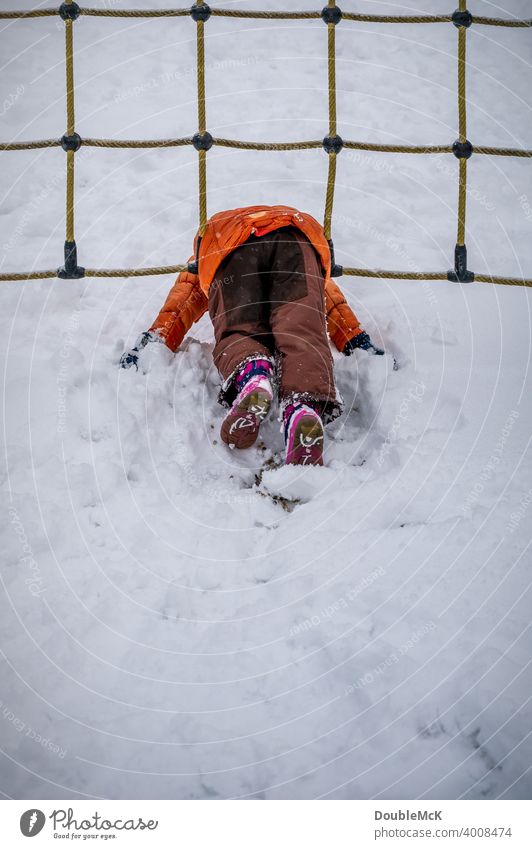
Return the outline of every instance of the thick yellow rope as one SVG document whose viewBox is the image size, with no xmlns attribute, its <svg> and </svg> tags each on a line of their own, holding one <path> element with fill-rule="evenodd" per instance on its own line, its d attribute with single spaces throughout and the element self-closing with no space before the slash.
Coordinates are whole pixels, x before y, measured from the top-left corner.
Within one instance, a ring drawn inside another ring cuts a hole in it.
<svg viewBox="0 0 532 849">
<path fill-rule="evenodd" d="M 336 85 L 336 71 L 335 24 L 329 22 L 327 26 L 328 32 L 328 92 L 329 114 L 329 136 L 333 138 L 337 133 Z M 333 152 L 328 154 L 329 158 L 324 219 L 324 233 L 327 240 L 331 239 L 334 197 L 336 174 L 336 164 L 337 154 Z M 336 7 L 336 0 L 328 0 L 328 8 L 332 9 Z"/>
<path fill-rule="evenodd" d="M 51 139 L 47 140 L 38 140 L 26 142 L 0 143 L 0 151 L 30 150 L 55 147 L 60 146 L 61 143 L 59 139 Z"/>
<path fill-rule="evenodd" d="M 447 272 L 411 272 L 344 267 L 342 272 L 346 276 L 351 276 L 382 279 L 447 281 Z M 179 273 L 188 268 L 188 264 L 130 269 L 86 269 L 84 277 L 103 278 L 123 278 L 145 276 L 154 276 Z M 51 279 L 57 277 L 57 270 L 39 271 L 0 273 L 0 282 Z M 528 287 L 532 287 L 532 279 L 520 278 L 502 277 L 491 275 L 475 274 L 475 282 Z"/>
<path fill-rule="evenodd" d="M 65 59 L 66 69 L 66 101 L 67 123 L 67 135 L 73 135 L 75 130 L 74 89 L 73 46 L 73 21 L 68 18 L 65 22 L 65 39 L 66 55 Z M 74 151 L 67 151 L 66 192 L 66 241 L 74 242 L 74 182 L 75 172 Z M 67 4 L 71 6 L 72 0 L 66 0 Z"/>
<path fill-rule="evenodd" d="M 57 270 L 49 270 L 47 271 L 36 271 L 22 272 L 0 273 L 0 282 L 33 280 L 57 278 Z"/>
<path fill-rule="evenodd" d="M 214 137 L 213 144 L 218 146 L 246 150 L 273 151 L 284 151 L 322 148 L 323 144 L 322 140 L 314 140 L 294 142 L 250 142 Z"/>
<path fill-rule="evenodd" d="M 502 19 L 486 16 L 479 16 L 473 15 L 473 23 L 483 25 L 504 27 L 519 28 L 528 28 L 532 27 L 532 19 Z"/>
<path fill-rule="evenodd" d="M 7 20 L 12 19 L 38 18 L 42 17 L 55 16 L 58 14 L 58 8 L 51 8 L 49 9 L 42 9 L 22 11 L 0 11 L 0 20 L 3 19 Z"/>
<path fill-rule="evenodd" d="M 458 30 L 458 107 L 459 141 L 464 143 L 467 139 L 466 84 L 466 29 L 463 25 Z M 457 244 L 462 247 L 465 243 L 467 188 L 467 162 L 466 158 L 460 158 L 459 163 L 458 219 L 457 234 Z M 459 11 L 466 11 L 466 0 L 459 0 Z"/>
<path fill-rule="evenodd" d="M 192 145 L 192 137 L 181 137 L 183 138 L 151 140 L 132 140 L 110 139 L 105 139 L 83 138 L 82 142 L 83 146 L 105 148 L 125 149 L 128 148 L 136 149 L 145 148 L 155 148 L 174 147 Z"/>
<path fill-rule="evenodd" d="M 331 239 L 332 223 L 332 214 L 333 208 L 336 173 L 336 165 L 337 157 L 336 153 L 330 153 L 329 155 L 327 187 L 324 220 L 324 234 L 327 240 Z"/>
<path fill-rule="evenodd" d="M 206 102 L 205 79 L 205 56 L 204 21 L 197 21 L 197 88 L 198 110 L 198 129 L 200 134 L 206 134 Z M 203 236 L 207 223 L 207 173 L 206 150 L 198 150 L 199 179 L 199 234 Z M 197 5 L 203 5 L 205 0 L 197 0 Z"/>
<path fill-rule="evenodd" d="M 432 155 L 453 153 L 452 145 L 398 145 L 352 141 L 344 140 L 343 144 L 345 149 L 387 153 Z M 82 146 L 91 147 L 125 149 L 160 148 L 192 145 L 192 136 L 170 139 L 134 140 L 114 139 L 83 138 Z M 310 140 L 290 142 L 255 142 L 213 137 L 213 145 L 237 149 L 265 151 L 285 151 L 323 148 L 323 140 Z M 0 143 L 0 151 L 29 150 L 61 146 L 60 138 L 22 142 Z M 485 155 L 532 158 L 532 150 L 513 148 L 504 148 L 480 146 L 473 146 L 474 154 Z"/>
<path fill-rule="evenodd" d="M 188 269 L 188 264 L 179 264 L 181 265 L 161 266 L 144 268 L 130 269 L 86 269 L 85 276 L 100 278 L 125 277 L 152 276 L 167 274 L 175 274 Z"/>
<path fill-rule="evenodd" d="M 451 23 L 452 15 L 384 15 L 343 12 L 343 20 L 366 23 L 401 24 L 414 24 Z M 151 9 L 114 9 L 80 8 L 80 14 L 87 16 L 104 17 L 129 18 L 188 17 L 190 13 L 190 7 L 185 8 Z M 283 20 L 294 20 L 321 19 L 320 11 L 270 11 L 226 9 L 211 9 L 212 16 L 236 18 Z M 532 28 L 532 19 L 502 19 L 494 17 L 474 15 L 472 21 L 476 24 L 501 27 L 522 28 Z M 54 16 L 58 14 L 58 8 L 50 8 L 24 11 L 0 11 L 0 19 L 27 19 Z"/>
</svg>

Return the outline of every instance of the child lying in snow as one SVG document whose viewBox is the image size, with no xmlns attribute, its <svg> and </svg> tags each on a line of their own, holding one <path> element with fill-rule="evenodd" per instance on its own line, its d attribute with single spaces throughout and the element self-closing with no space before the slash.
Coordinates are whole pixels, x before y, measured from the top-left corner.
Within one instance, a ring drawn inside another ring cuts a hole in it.
<svg viewBox="0 0 532 849">
<path fill-rule="evenodd" d="M 191 326 L 209 309 L 215 334 L 214 361 L 223 381 L 219 401 L 230 409 L 221 426 L 221 437 L 227 445 L 242 449 L 253 445 L 270 408 L 276 384 L 286 443 L 286 463 L 322 465 L 324 425 L 341 414 L 341 401 L 335 389 L 332 358 L 327 331 L 338 349 L 348 356 L 358 347 L 382 355 L 364 331 L 330 275 L 330 249 L 322 228 L 313 217 L 286 206 L 255 206 L 218 213 L 209 220 L 202 238 L 196 235 L 195 252 L 200 273 L 181 272 L 154 324 L 121 359 L 122 368 L 136 367 L 140 351 L 151 341 L 162 341 L 174 352 Z"/>
</svg>

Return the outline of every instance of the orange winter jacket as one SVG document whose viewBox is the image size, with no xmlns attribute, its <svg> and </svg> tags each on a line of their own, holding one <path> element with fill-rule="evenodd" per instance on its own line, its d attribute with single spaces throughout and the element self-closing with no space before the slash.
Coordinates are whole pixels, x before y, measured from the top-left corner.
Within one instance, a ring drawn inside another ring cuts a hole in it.
<svg viewBox="0 0 532 849">
<path fill-rule="evenodd" d="M 199 243 L 198 267 L 199 275 L 184 271 L 180 273 L 159 314 L 150 329 L 160 335 L 171 350 L 175 351 L 194 322 L 200 319 L 207 309 L 209 288 L 220 264 L 229 253 L 242 244 L 253 234 L 259 236 L 286 226 L 295 226 L 310 240 L 320 259 L 325 277 L 325 304 L 329 334 L 336 347 L 342 352 L 347 342 L 360 332 L 360 325 L 338 286 L 333 281 L 330 275 L 331 263 L 329 246 L 322 227 L 312 216 L 290 207 L 280 206 L 252 206 L 217 213 L 209 219 L 205 232 Z M 194 259 L 198 252 L 198 233 L 194 241 Z"/>
</svg>

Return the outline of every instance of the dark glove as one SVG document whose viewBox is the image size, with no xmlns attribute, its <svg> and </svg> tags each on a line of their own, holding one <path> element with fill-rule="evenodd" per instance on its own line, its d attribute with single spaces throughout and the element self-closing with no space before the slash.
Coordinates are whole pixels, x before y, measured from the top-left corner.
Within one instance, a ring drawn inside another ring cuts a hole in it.
<svg viewBox="0 0 532 849">
<path fill-rule="evenodd" d="M 375 355 L 384 355 L 384 350 L 378 348 L 373 344 L 369 335 L 364 331 L 362 331 L 345 345 L 342 353 L 346 356 L 350 356 L 355 349 L 360 349 L 365 350 Z"/>
<path fill-rule="evenodd" d="M 158 335 L 151 331 L 146 331 L 139 336 L 133 348 L 123 353 L 120 359 L 120 368 L 128 369 L 134 366 L 138 372 L 138 359 L 141 352 L 150 342 L 158 341 L 162 341 Z"/>
</svg>

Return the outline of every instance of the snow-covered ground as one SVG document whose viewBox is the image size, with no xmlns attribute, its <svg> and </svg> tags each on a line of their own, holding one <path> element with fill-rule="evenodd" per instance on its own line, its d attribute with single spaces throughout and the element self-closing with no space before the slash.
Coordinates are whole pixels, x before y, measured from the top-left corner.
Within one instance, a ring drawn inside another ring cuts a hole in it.
<svg viewBox="0 0 532 849">
<path fill-rule="evenodd" d="M 340 281 L 368 331 L 398 359 L 338 356 L 337 373 L 347 413 L 331 427 L 324 470 L 279 468 L 282 444 L 275 420 L 264 428 L 264 445 L 240 455 L 221 446 L 209 320 L 197 324 L 176 357 L 157 345 L 138 374 L 117 369 L 119 355 L 152 320 L 172 282 L 171 278 L 3 283 L 0 290 L 4 437 L 0 726 L 2 794 L 13 798 L 500 798 L 527 798 L 532 790 L 531 756 L 530 592 L 532 493 L 530 466 L 531 292 L 520 288 L 344 279 Z M 213 134 L 257 140 L 319 138 L 327 133 L 326 32 L 320 21 L 289 23 L 212 19 L 206 27 L 208 126 Z M 77 128 L 82 136 L 164 137 L 195 131 L 195 30 L 189 19 L 123 21 L 82 18 L 75 24 Z M 337 28 L 339 131 L 348 139 L 447 144 L 456 137 L 456 30 L 451 26 L 381 26 L 344 23 Z M 196 154 L 193 150 L 123 151 L 86 149 L 77 154 L 76 231 L 80 263 L 94 267 L 174 263 L 187 259 L 196 225 Z M 449 268 L 455 239 L 456 162 L 453 158 L 344 153 L 339 158 L 334 232 L 339 262 L 406 269 Z M 472 27 L 469 33 L 469 138 L 476 143 L 532 147 L 530 31 Z M 59 265 L 64 237 L 64 152 L 57 150 L 2 154 L 2 271 Z M 64 130 L 63 31 L 54 18 L 2 25 L 2 140 L 59 136 Z M 527 160 L 473 157 L 467 231 L 471 268 L 496 274 L 532 275 L 532 168 Z M 321 217 L 327 162 L 324 152 L 259 153 L 213 149 L 209 154 L 209 211 L 251 203 L 288 203 Z M 415 4 L 345 1 L 345 9 L 380 12 L 446 12 L 449 4 L 427 0 Z M 472 13 L 530 16 L 527 0 L 470 1 Z M 239 8 L 286 8 L 285 0 L 238 0 Z M 112 6 L 145 6 L 148 0 L 125 0 Z"/>
</svg>

